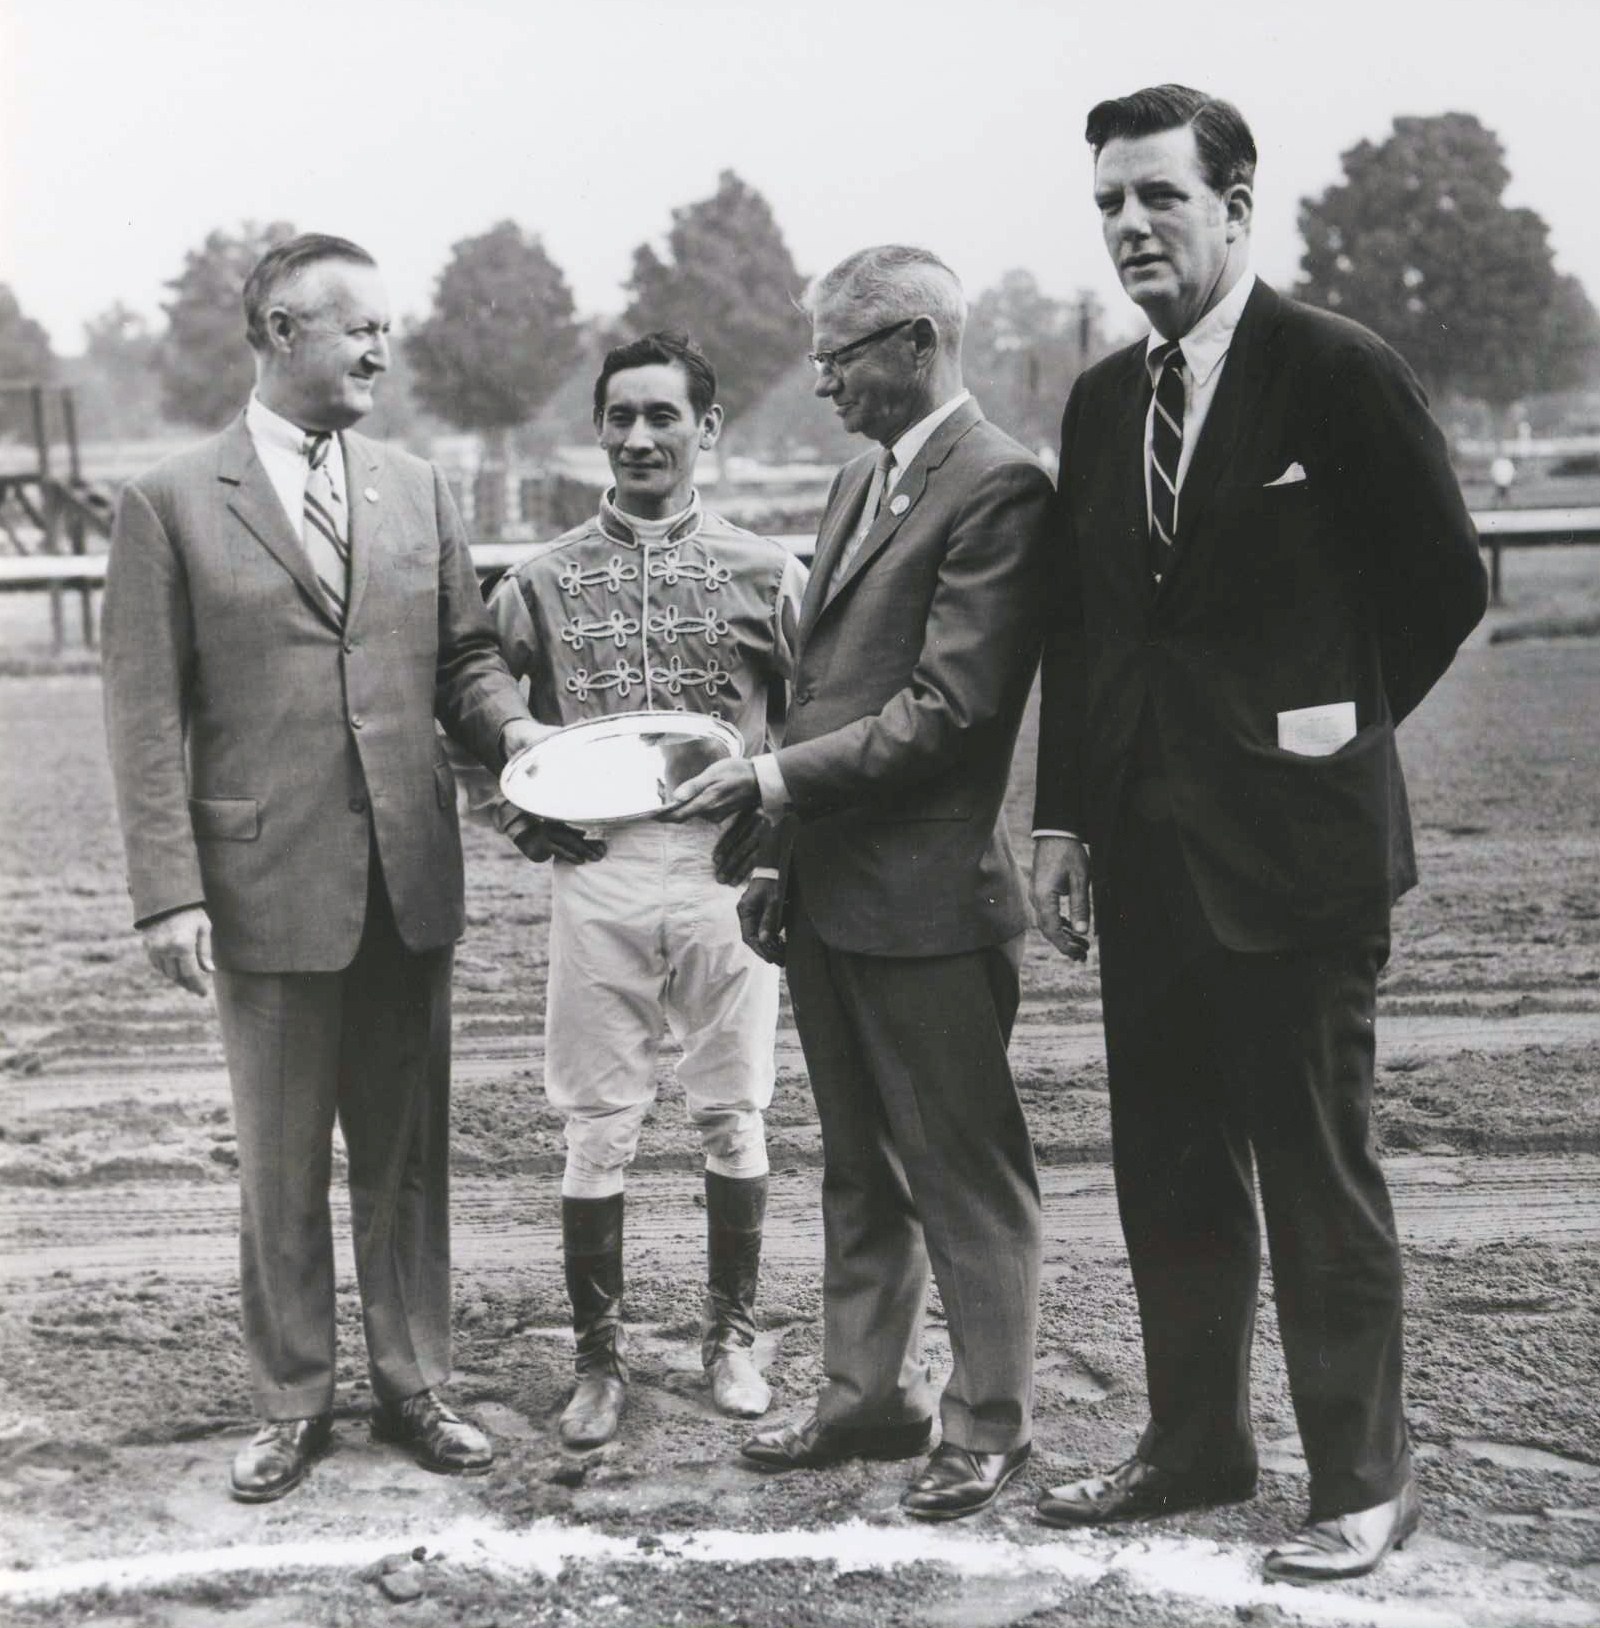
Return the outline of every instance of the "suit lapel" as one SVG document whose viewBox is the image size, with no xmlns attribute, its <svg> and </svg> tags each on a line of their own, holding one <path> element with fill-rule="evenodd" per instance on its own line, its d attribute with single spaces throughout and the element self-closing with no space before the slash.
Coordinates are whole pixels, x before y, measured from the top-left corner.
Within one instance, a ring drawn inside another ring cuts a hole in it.
<svg viewBox="0 0 1600 1628">
<path fill-rule="evenodd" d="M 932 471 L 941 464 L 958 440 L 983 416 L 975 401 L 967 400 L 939 425 L 910 463 L 890 496 L 887 492 L 878 515 L 851 562 L 837 582 L 825 582 L 827 596 L 824 606 L 837 598 L 868 569 L 875 558 L 880 555 L 905 519 L 914 513 Z M 854 511 L 859 518 L 859 504 Z"/>
<path fill-rule="evenodd" d="M 1156 591 L 1149 567 L 1148 543 L 1149 521 L 1146 482 L 1145 430 L 1153 389 L 1146 360 L 1146 345 L 1141 341 L 1129 355 L 1130 372 L 1117 396 L 1122 405 L 1111 436 L 1104 477 L 1113 496 L 1111 535 L 1115 540 L 1112 566 L 1140 604 L 1148 604 Z"/>
<path fill-rule="evenodd" d="M 338 626 L 299 537 L 290 525 L 281 502 L 256 452 L 242 413 L 224 433 L 218 467 L 218 479 L 233 489 L 226 503 L 231 513 L 295 580 L 314 609 L 331 625 Z"/>
<path fill-rule="evenodd" d="M 379 478 L 382 460 L 379 444 L 347 431 L 342 437 L 345 459 L 346 493 L 351 554 L 351 579 L 345 622 L 347 627 L 353 624 L 359 612 L 370 577 L 379 537 L 385 521 Z M 370 492 L 377 495 L 376 501 L 366 496 Z"/>
<path fill-rule="evenodd" d="M 809 633 L 829 596 L 829 585 L 837 558 L 847 538 L 853 534 L 862 510 L 874 460 L 869 455 L 847 467 L 834 502 L 824 514 L 801 612 L 800 638 Z"/>
<path fill-rule="evenodd" d="M 1267 381 L 1269 343 L 1280 303 L 1276 293 L 1259 280 L 1247 301 L 1229 346 L 1215 393 L 1182 484 L 1179 499 L 1178 546 L 1169 578 L 1181 574 L 1200 520 L 1225 473 L 1233 466 L 1242 434 L 1256 421 L 1258 401 Z"/>
</svg>

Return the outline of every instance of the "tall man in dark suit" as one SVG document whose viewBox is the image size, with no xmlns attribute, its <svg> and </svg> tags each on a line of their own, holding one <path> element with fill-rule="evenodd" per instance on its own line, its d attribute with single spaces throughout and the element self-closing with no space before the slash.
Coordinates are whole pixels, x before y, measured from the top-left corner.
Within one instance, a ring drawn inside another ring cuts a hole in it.
<svg viewBox="0 0 1600 1628">
<path fill-rule="evenodd" d="M 1016 1008 L 1026 898 L 999 820 L 1014 742 L 1038 654 L 1049 483 L 1032 457 L 987 422 L 962 384 L 959 356 L 965 305 L 954 273 L 926 251 L 891 246 L 857 252 L 809 291 L 818 395 L 833 400 L 844 425 L 880 445 L 839 472 L 829 495 L 801 618 L 794 702 L 783 746 L 753 762 L 719 763 L 685 788 L 680 817 L 718 817 L 758 803 L 789 816 L 786 959 L 797 1024 L 819 1112 L 824 1146 L 825 1387 L 804 1424 L 754 1436 L 743 1452 L 769 1469 L 815 1467 L 850 1457 L 911 1457 L 928 1444 L 932 1403 L 920 1342 L 930 1258 L 949 1322 L 954 1366 L 941 1403 L 943 1442 L 901 1501 L 909 1515 L 944 1520 L 984 1507 L 1028 1458 L 1038 1279 L 1039 1203 L 1032 1149 L 1005 1053 Z M 757 872 L 740 905 L 747 941 L 770 960 L 780 957 L 786 895 L 774 871 Z"/>
<path fill-rule="evenodd" d="M 104 690 L 109 740 L 136 922 L 156 967 L 199 996 L 215 990 L 229 1070 L 240 1156 L 242 1317 L 262 1429 L 234 1458 L 230 1489 L 242 1501 L 267 1501 L 292 1489 L 329 1439 L 335 1370 L 335 1293 L 328 1192 L 335 1116 L 347 1143 L 355 1253 L 379 1436 L 405 1444 L 428 1469 L 487 1469 L 490 1443 L 433 1393 L 449 1373 L 448 1107 L 452 947 L 465 925 L 455 787 L 434 720 L 490 765 L 540 736 L 496 648 L 459 518 L 443 480 L 427 463 L 354 434 L 388 360 L 388 300 L 372 257 L 344 238 L 308 234 L 271 249 L 246 280 L 243 305 L 258 381 L 245 411 L 223 432 L 129 484 L 118 507 L 104 615 Z"/>
<path fill-rule="evenodd" d="M 1441 675 L 1485 607 L 1484 571 L 1441 436 L 1406 365 L 1368 330 L 1279 297 L 1248 270 L 1255 144 L 1235 108 L 1181 86 L 1164 86 L 1096 106 L 1087 121 L 1103 233 L 1125 287 L 1155 332 L 1082 375 L 1065 408 L 1055 539 L 1059 583 L 1045 657 L 1032 896 L 1041 929 L 1067 955 L 1086 953 L 1092 885 L 1099 932 L 1117 1186 L 1145 1338 L 1150 1420 L 1133 1456 L 1112 1471 L 1048 1492 L 1039 1511 L 1052 1524 L 1099 1523 L 1250 1497 L 1258 1476 L 1247 1391 L 1260 1255 L 1251 1181 L 1258 1169 L 1286 1363 L 1312 1484 L 1307 1528 L 1265 1561 L 1272 1578 L 1329 1578 L 1367 1572 L 1415 1528 L 1418 1508 L 1401 1402 L 1401 1266 L 1389 1198 L 1369 1140 L 1376 977 L 1388 954 L 1390 905 L 1416 878 L 1395 729 Z"/>
</svg>

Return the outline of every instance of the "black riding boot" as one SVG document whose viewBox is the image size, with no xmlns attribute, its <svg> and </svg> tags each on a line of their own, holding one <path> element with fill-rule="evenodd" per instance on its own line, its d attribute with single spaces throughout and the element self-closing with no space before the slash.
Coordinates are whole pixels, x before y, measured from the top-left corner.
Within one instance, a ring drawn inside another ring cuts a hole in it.
<svg viewBox="0 0 1600 1628">
<path fill-rule="evenodd" d="M 624 1402 L 627 1373 L 622 1322 L 624 1194 L 620 1193 L 599 1199 L 562 1198 L 562 1225 L 565 1272 L 575 1331 L 577 1387 L 560 1420 L 560 1438 L 568 1448 L 583 1449 L 601 1446 L 615 1435 Z"/>
<path fill-rule="evenodd" d="M 771 1401 L 770 1391 L 754 1361 L 754 1310 L 768 1188 L 767 1176 L 738 1179 L 705 1172 L 708 1249 L 708 1293 L 706 1297 L 702 1357 L 711 1382 L 713 1401 L 719 1411 L 734 1417 L 753 1418 L 765 1413 Z"/>
</svg>

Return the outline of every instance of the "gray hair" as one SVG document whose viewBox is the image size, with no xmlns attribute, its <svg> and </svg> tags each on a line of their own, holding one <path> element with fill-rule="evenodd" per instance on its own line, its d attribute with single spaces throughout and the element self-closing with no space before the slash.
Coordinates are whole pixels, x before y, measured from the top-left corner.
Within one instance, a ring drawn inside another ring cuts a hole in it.
<svg viewBox="0 0 1600 1628">
<path fill-rule="evenodd" d="M 329 234 L 305 233 L 276 244 L 264 253 L 247 276 L 242 295 L 246 324 L 246 340 L 259 353 L 268 349 L 267 317 L 271 303 L 288 284 L 316 264 L 332 260 L 367 266 L 375 266 L 374 258 L 363 248 L 350 240 Z"/>
<path fill-rule="evenodd" d="M 864 326 L 875 328 L 920 315 L 931 319 L 944 345 L 959 356 L 967 306 L 960 279 L 943 261 L 926 249 L 902 245 L 880 245 L 856 251 L 810 283 L 800 301 L 801 309 L 814 318 L 821 303 L 841 298 L 859 309 Z"/>
</svg>

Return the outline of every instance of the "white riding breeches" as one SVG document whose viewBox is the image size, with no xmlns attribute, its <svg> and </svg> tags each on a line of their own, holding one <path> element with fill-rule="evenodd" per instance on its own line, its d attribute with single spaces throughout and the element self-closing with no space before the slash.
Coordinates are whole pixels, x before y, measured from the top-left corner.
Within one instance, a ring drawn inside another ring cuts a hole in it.
<svg viewBox="0 0 1600 1628">
<path fill-rule="evenodd" d="M 643 822 L 608 830 L 606 858 L 578 866 L 555 859 L 546 1018 L 546 1091 L 551 1104 L 564 1115 L 567 1156 L 562 1191 L 566 1197 L 604 1198 L 623 1189 L 623 1172 L 634 1156 L 643 1120 L 655 1096 L 659 1046 L 668 1028 L 683 1050 L 676 1069 L 691 1120 L 700 1132 L 708 1171 L 736 1179 L 768 1172 L 763 1115 L 772 1098 L 780 971 L 756 957 L 742 942 L 736 913 L 740 889 L 717 884 L 711 862 L 719 828 L 703 822 L 680 826 Z"/>
</svg>

